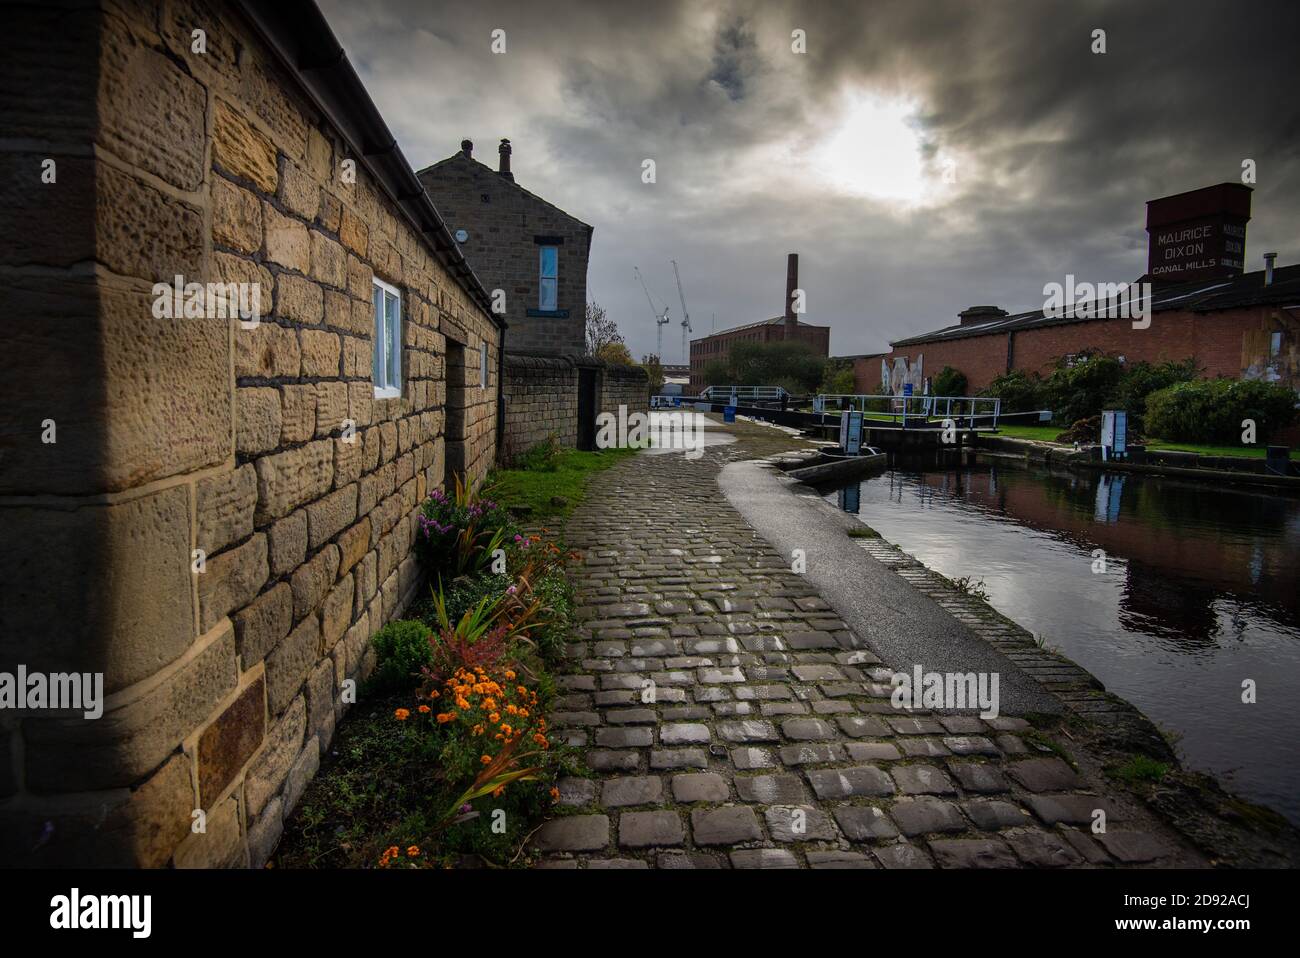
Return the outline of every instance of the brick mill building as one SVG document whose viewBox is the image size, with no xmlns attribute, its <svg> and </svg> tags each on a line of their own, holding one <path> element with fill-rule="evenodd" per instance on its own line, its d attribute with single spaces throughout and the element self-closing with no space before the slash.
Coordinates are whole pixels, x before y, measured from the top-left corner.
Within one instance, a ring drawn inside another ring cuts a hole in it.
<svg viewBox="0 0 1300 958">
<path fill-rule="evenodd" d="M 4 158 L 11 226 L 0 241 L 0 276 L 16 316 L 0 333 L 12 387 L 0 418 L 0 507 L 7 545 L 0 555 L 1 671 L 102 673 L 106 702 L 98 720 L 73 712 L 0 712 L 0 861 L 23 865 L 261 866 L 326 750 L 353 687 L 372 667 L 371 634 L 399 614 L 422 583 L 412 550 L 419 502 L 457 471 L 481 477 L 496 457 L 498 389 L 495 372 L 503 330 L 490 301 L 314 5 L 216 2 L 7 7 L 11 41 L 5 69 L 24 82 L 6 85 Z M 255 325 L 231 316 L 226 297 L 259 299 Z M 172 284 L 224 284 L 183 307 Z"/>
<path fill-rule="evenodd" d="M 735 344 L 744 342 L 767 343 L 794 341 L 805 343 L 818 356 L 829 357 L 830 327 L 799 322 L 795 307 L 798 285 L 798 253 L 789 253 L 787 260 L 786 289 L 784 311 L 781 316 L 724 330 L 690 342 L 690 378 L 688 391 L 696 393 L 712 384 L 705 381 L 704 369 L 713 362 L 725 362 Z M 766 385 L 762 384 L 735 384 L 740 385 Z"/>
<path fill-rule="evenodd" d="M 1129 362 L 1179 361 L 1194 356 L 1206 377 L 1262 379 L 1300 388 L 1300 266 L 1283 267 L 1244 272 L 1245 226 L 1250 217 L 1250 189 L 1228 183 L 1148 202 L 1147 228 L 1150 236 L 1147 274 L 1140 278 L 1153 284 L 1150 327 L 1138 329 L 1128 317 L 1099 318 L 1085 309 L 1072 309 L 1059 316 L 1036 310 L 1013 314 L 994 306 L 971 307 L 958 314 L 958 322 L 935 331 L 894 341 L 888 354 L 855 360 L 855 391 L 876 393 L 887 370 L 894 394 L 904 381 L 918 383 L 949 366 L 965 374 L 972 395 L 988 386 L 996 377 L 1014 371 L 1045 375 L 1061 360 L 1095 349 Z"/>
<path fill-rule="evenodd" d="M 502 369 L 504 406 L 501 455 L 506 461 L 553 436 L 564 447 L 594 448 L 596 415 L 624 404 L 632 411 L 648 407 L 648 378 L 642 369 L 607 365 L 587 355 L 585 336 L 588 262 L 594 228 L 519 185 L 511 169 L 512 144 L 507 138 L 499 141 L 497 169 L 473 159 L 473 142 L 465 138 L 459 151 L 419 172 L 418 177 L 509 326 Z"/>
</svg>

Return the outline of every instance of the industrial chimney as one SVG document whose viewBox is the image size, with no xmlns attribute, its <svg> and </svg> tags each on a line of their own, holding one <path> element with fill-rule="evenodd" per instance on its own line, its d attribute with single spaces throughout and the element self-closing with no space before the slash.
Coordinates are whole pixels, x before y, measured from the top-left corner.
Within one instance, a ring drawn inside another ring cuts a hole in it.
<svg viewBox="0 0 1300 958">
<path fill-rule="evenodd" d="M 798 322 L 794 307 L 794 300 L 795 292 L 798 287 L 798 253 L 788 253 L 784 317 L 784 324 L 787 338 L 793 335 L 792 331 Z"/>
<path fill-rule="evenodd" d="M 510 142 L 508 138 L 502 138 L 500 142 L 499 151 L 499 174 L 505 178 L 513 181 L 513 176 L 510 166 L 510 158 L 512 150 Z"/>
<path fill-rule="evenodd" d="M 473 142 L 468 139 L 463 139 L 460 144 L 462 154 L 468 159 L 472 157 Z"/>
</svg>

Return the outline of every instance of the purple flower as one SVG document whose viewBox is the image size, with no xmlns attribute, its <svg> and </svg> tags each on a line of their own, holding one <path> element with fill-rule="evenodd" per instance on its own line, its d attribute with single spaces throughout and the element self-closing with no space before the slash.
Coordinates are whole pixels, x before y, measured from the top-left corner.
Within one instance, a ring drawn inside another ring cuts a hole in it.
<svg viewBox="0 0 1300 958">
<path fill-rule="evenodd" d="M 515 585 L 511 585 L 506 590 L 507 594 L 514 596 L 517 592 L 517 588 Z"/>
</svg>

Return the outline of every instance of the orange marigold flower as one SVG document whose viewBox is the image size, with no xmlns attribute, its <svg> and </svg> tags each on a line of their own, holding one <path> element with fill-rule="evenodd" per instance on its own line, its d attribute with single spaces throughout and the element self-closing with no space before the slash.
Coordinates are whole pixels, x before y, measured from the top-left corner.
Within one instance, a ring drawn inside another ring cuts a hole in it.
<svg viewBox="0 0 1300 958">
<path fill-rule="evenodd" d="M 552 787 L 550 790 L 550 795 L 552 796 L 553 800 L 558 801 L 560 797 L 560 793 L 558 787 Z"/>
<path fill-rule="evenodd" d="M 492 793 L 492 797 L 499 797 L 505 792 L 505 788 L 504 784 L 495 789 Z"/>
<path fill-rule="evenodd" d="M 400 721 L 404 721 L 409 717 L 410 713 L 408 709 L 402 708 L 397 708 L 394 713 L 396 719 Z"/>
<path fill-rule="evenodd" d="M 482 764 L 486 765 L 491 764 L 492 760 L 492 756 L 486 755 L 482 755 L 480 760 Z"/>
<path fill-rule="evenodd" d="M 499 727 L 502 732 L 507 736 L 511 735 L 513 733 L 513 729 L 510 725 L 506 723 L 502 723 Z"/>
<path fill-rule="evenodd" d="M 423 714 L 427 714 L 431 711 L 430 706 L 422 704 L 418 707 L 418 711 Z"/>
<path fill-rule="evenodd" d="M 420 853 L 420 848 L 416 845 L 412 845 L 407 848 L 407 855 L 410 857 L 417 857 Z"/>
<path fill-rule="evenodd" d="M 525 686 L 519 685 L 515 687 L 517 692 L 522 695 L 526 695 L 528 691 Z"/>
<path fill-rule="evenodd" d="M 434 699 L 438 698 L 441 694 L 435 689 L 430 691 L 429 698 Z"/>
<path fill-rule="evenodd" d="M 539 733 L 532 735 L 532 740 L 536 743 L 543 746 L 547 744 L 547 740 L 545 736 Z"/>
<path fill-rule="evenodd" d="M 470 702 L 463 698 L 458 697 L 455 703 L 459 708 L 467 710 L 471 707 Z"/>
<path fill-rule="evenodd" d="M 488 716 L 490 722 L 494 724 L 500 721 L 501 717 L 499 712 L 493 711 Z"/>
<path fill-rule="evenodd" d="M 504 673 L 505 680 L 511 681 L 516 678 L 516 673 L 512 670 L 507 669 Z"/>
<path fill-rule="evenodd" d="M 456 717 L 456 712 L 448 712 L 446 713 L 439 713 L 436 717 L 437 722 L 440 724 L 444 724 L 450 721 Z"/>
<path fill-rule="evenodd" d="M 485 730 L 485 726 L 481 724 L 475 724 L 472 729 L 472 734 L 476 736 L 482 734 Z"/>
<path fill-rule="evenodd" d="M 484 699 L 481 706 L 486 709 L 493 710 L 497 708 L 497 704 L 494 698 L 489 697 Z"/>
</svg>

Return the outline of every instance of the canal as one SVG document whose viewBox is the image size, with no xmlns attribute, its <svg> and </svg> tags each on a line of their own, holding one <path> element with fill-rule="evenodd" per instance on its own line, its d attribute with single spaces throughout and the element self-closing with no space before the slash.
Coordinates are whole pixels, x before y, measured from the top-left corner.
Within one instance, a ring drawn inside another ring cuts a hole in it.
<svg viewBox="0 0 1300 958">
<path fill-rule="evenodd" d="M 992 606 L 1095 674 L 1112 691 L 1136 705 L 1176 739 L 1176 748 L 1188 766 L 1216 774 L 1229 788 L 1300 823 L 1300 765 L 1296 748 L 1300 700 L 1300 500 L 1260 491 L 1131 474 L 1060 470 L 1008 460 L 984 459 L 971 466 L 921 469 L 900 464 L 885 473 L 825 494 L 828 500 L 853 513 L 896 546 L 948 577 L 982 580 Z M 1244 681 L 1255 682 L 1256 703 L 1242 703 Z"/>
</svg>

